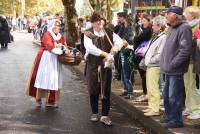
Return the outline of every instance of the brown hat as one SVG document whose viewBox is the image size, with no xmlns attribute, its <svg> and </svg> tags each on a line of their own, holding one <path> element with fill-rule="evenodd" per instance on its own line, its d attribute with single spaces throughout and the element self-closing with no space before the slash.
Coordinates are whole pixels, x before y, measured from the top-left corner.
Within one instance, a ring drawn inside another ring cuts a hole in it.
<svg viewBox="0 0 200 134">
<path fill-rule="evenodd" d="M 91 23 L 102 20 L 102 18 L 103 18 L 99 12 L 93 12 L 92 16 L 90 18 Z"/>
<path fill-rule="evenodd" d="M 125 18 L 127 18 L 127 13 L 125 12 L 120 12 L 116 14 L 118 15 L 117 16 Z"/>
</svg>

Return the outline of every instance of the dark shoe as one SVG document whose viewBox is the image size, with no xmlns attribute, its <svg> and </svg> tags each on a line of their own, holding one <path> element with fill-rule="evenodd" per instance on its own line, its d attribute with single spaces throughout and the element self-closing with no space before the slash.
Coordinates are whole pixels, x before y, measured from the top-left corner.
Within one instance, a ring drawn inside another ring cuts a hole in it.
<svg viewBox="0 0 200 134">
<path fill-rule="evenodd" d="M 123 97 L 126 99 L 132 99 L 133 97 L 133 95 L 131 94 L 127 94 L 127 95 Z"/>
<path fill-rule="evenodd" d="M 128 93 L 127 92 L 123 92 L 120 96 L 127 96 Z"/>
<path fill-rule="evenodd" d="M 200 129 L 200 124 L 197 124 L 193 125 L 193 128 L 198 129 Z"/>
<path fill-rule="evenodd" d="M 167 122 L 169 123 L 164 123 L 162 126 L 166 128 L 182 128 L 183 126 L 183 124 L 179 124 L 171 123 Z"/>
<path fill-rule="evenodd" d="M 160 119 L 160 123 L 168 123 L 169 121 L 170 120 L 165 117 L 164 117 Z"/>
</svg>

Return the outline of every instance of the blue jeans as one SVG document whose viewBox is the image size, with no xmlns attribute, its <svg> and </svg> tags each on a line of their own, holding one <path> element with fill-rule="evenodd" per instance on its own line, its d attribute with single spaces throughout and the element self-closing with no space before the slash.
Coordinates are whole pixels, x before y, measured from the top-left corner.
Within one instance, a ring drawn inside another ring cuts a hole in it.
<svg viewBox="0 0 200 134">
<path fill-rule="evenodd" d="M 165 81 L 164 78 L 165 80 L 165 75 L 161 73 L 160 76 L 159 83 L 159 87 L 161 95 L 163 96 L 163 93 L 165 85 Z"/>
<path fill-rule="evenodd" d="M 182 125 L 183 123 L 182 115 L 183 99 L 183 94 L 185 89 L 184 88 L 184 82 L 183 75 L 167 75 L 166 73 L 165 78 L 164 96 L 164 103 L 166 118 L 168 121 L 168 123 L 176 125 Z"/>
<path fill-rule="evenodd" d="M 121 72 L 121 77 L 124 87 L 125 92 L 131 94 L 133 91 L 133 86 L 131 82 L 131 75 L 132 69 L 128 68 L 125 69 L 124 65 L 123 67 L 122 65 Z"/>
</svg>

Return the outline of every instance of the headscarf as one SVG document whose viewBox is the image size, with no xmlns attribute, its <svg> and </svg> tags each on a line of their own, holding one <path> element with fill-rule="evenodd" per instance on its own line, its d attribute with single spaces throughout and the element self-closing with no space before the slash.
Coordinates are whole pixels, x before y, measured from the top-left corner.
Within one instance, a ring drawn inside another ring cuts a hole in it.
<svg viewBox="0 0 200 134">
<path fill-rule="evenodd" d="M 59 22 L 61 24 L 60 20 L 56 19 L 51 20 L 48 24 L 47 29 L 48 27 L 48 32 L 50 33 L 54 40 L 60 40 L 61 38 L 61 34 L 59 33 L 56 35 L 53 31 L 54 26 L 55 27 L 56 22 Z"/>
</svg>

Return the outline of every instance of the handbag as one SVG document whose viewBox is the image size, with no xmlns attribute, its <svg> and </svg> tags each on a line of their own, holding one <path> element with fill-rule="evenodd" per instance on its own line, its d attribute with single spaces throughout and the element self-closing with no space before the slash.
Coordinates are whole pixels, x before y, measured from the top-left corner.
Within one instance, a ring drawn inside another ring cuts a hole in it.
<svg viewBox="0 0 200 134">
<path fill-rule="evenodd" d="M 148 48 L 150 43 L 149 42 L 151 41 L 144 41 L 144 43 L 143 41 L 135 51 L 135 55 L 138 57 L 144 57 L 145 54 Z"/>
<path fill-rule="evenodd" d="M 143 70 L 146 70 L 147 68 L 147 66 L 145 64 L 145 58 L 143 57 L 139 64 L 139 68 Z"/>
<path fill-rule="evenodd" d="M 82 55 L 78 49 L 70 47 L 68 47 L 69 51 L 68 53 L 64 52 L 62 55 L 58 55 L 58 59 L 60 63 L 67 65 L 79 65 L 82 59 Z"/>
</svg>

